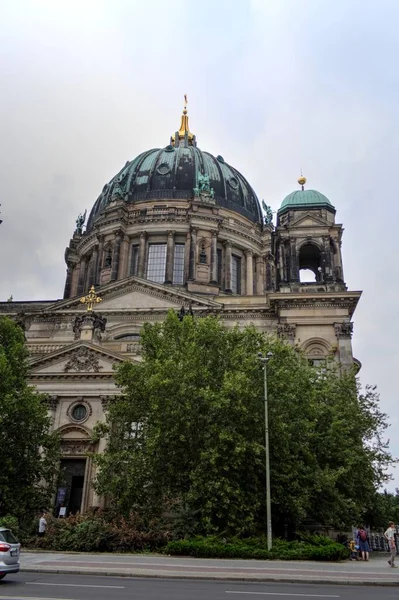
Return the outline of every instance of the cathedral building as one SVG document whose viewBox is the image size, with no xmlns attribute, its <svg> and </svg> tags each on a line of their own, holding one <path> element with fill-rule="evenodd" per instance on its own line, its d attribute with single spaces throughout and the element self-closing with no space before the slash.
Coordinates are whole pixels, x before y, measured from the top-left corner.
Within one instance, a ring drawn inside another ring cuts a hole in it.
<svg viewBox="0 0 399 600">
<path fill-rule="evenodd" d="M 113 367 L 121 361 L 140 361 L 140 331 L 144 323 L 162 321 L 171 308 L 181 315 L 188 312 L 197 317 L 216 314 L 226 326 L 254 324 L 259 331 L 277 335 L 303 350 L 309 360 L 318 363 L 332 358 L 344 369 L 358 362 L 352 356 L 352 317 L 361 292 L 348 290 L 345 281 L 341 251 L 342 225 L 335 222 L 336 209 L 324 194 L 307 188 L 305 177 L 298 178 L 298 188 L 282 200 L 275 219 L 270 208 L 260 204 L 255 192 L 243 175 L 221 157 L 199 149 L 195 135 L 190 132 L 186 107 L 179 128 L 164 147 L 147 150 L 126 164 L 103 189 L 84 224 L 86 215 L 79 216 L 74 233 L 65 252 L 66 278 L 63 299 L 43 301 L 1 302 L 0 313 L 18 321 L 24 329 L 31 360 L 30 383 L 48 396 L 48 407 L 54 427 L 61 434 L 64 481 L 57 494 L 56 507 L 65 506 L 68 513 L 102 504 L 91 486 L 94 473 L 88 452 L 102 452 L 104 441 L 92 445 L 91 435 L 94 425 L 105 418 L 108 404 L 120 392 L 114 382 Z"/>
</svg>

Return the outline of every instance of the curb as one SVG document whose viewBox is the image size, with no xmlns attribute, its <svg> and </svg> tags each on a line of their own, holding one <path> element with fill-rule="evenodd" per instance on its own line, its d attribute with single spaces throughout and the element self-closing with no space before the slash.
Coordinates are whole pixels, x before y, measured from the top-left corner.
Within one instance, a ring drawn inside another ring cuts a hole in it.
<svg viewBox="0 0 399 600">
<path fill-rule="evenodd" d="M 240 577 L 206 575 L 202 576 L 201 574 L 189 575 L 180 574 L 178 575 L 169 575 L 151 572 L 147 574 L 139 573 L 123 573 L 115 571 L 108 571 L 104 572 L 83 570 L 34 568 L 21 568 L 19 572 L 30 573 L 41 573 L 71 575 L 78 575 L 129 578 L 151 579 L 198 580 L 244 582 L 255 582 L 260 583 L 264 582 L 310 584 L 333 585 L 363 586 L 374 587 L 399 587 L 399 578 L 397 582 L 383 581 L 373 581 L 337 579 L 330 579 L 326 578 L 320 579 L 308 578 L 298 579 L 298 577 L 290 576 L 282 578 L 270 575 L 267 575 L 261 578 L 256 576 Z"/>
</svg>

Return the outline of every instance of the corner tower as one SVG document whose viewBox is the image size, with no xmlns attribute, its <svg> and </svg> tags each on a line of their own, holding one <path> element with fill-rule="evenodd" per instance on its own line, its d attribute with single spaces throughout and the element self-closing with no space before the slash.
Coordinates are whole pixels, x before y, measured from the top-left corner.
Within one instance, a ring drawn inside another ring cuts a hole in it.
<svg viewBox="0 0 399 600">
<path fill-rule="evenodd" d="M 335 223 L 336 210 L 327 197 L 320 192 L 310 189 L 305 189 L 306 178 L 302 176 L 297 180 L 301 187 L 287 196 L 283 201 L 277 215 L 276 240 L 277 270 L 277 286 L 280 291 L 295 292 L 305 288 L 308 291 L 346 291 L 342 264 L 341 245 L 343 226 Z"/>
</svg>

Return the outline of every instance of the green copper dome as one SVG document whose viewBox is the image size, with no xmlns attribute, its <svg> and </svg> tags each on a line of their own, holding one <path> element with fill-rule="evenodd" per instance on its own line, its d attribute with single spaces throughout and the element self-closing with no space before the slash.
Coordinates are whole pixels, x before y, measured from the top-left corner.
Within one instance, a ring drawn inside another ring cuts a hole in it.
<svg viewBox="0 0 399 600">
<path fill-rule="evenodd" d="M 298 183 L 302 186 L 300 190 L 296 190 L 285 197 L 278 212 L 294 209 L 319 208 L 327 208 L 333 211 L 335 210 L 333 206 L 327 197 L 318 191 L 310 189 L 304 189 L 304 185 L 306 182 L 306 178 L 302 176 L 298 179 Z"/>
<path fill-rule="evenodd" d="M 332 204 L 326 196 L 319 192 L 315 190 L 307 189 L 309 190 L 297 190 L 289 194 L 283 201 L 281 205 L 280 210 L 286 208 L 319 207 L 326 206 L 333 209 Z"/>
</svg>

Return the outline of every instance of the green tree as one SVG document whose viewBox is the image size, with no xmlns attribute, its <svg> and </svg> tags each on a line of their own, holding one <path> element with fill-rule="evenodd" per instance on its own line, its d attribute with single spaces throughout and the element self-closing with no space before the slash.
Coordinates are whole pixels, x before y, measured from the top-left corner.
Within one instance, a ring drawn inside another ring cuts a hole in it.
<svg viewBox="0 0 399 600">
<path fill-rule="evenodd" d="M 382 492 L 377 492 L 365 516 L 365 522 L 375 529 L 380 529 L 385 530 L 389 521 L 394 521 L 397 525 L 399 522 L 399 489 L 397 488 L 394 494 L 385 490 Z"/>
<path fill-rule="evenodd" d="M 53 485 L 59 462 L 58 455 L 59 441 L 55 434 L 50 433 L 50 421 L 43 395 L 38 394 L 27 382 L 28 368 L 28 354 L 22 329 L 9 318 L 0 317 L 0 428 L 2 441 L 0 479 L 0 517 L 7 514 L 15 515 L 21 520 L 28 518 L 36 511 L 41 510 L 47 507 L 53 491 Z"/>
<path fill-rule="evenodd" d="M 285 524 L 295 527 L 309 519 L 336 525 L 350 524 L 360 517 L 375 494 L 375 489 L 385 478 L 385 468 L 392 460 L 380 437 L 386 425 L 385 416 L 379 412 L 375 389 L 360 395 L 353 373 L 340 376 L 332 368 L 324 371 L 311 367 L 301 353 L 273 336 L 264 336 L 251 327 L 244 329 L 224 327 L 216 318 L 195 319 L 186 316 L 181 323 L 174 313 L 170 313 L 163 324 L 145 325 L 142 337 L 143 360 L 140 364 L 125 363 L 117 370 L 117 381 L 123 391 L 123 396 L 110 407 L 106 424 L 99 425 L 96 435 L 107 437 L 107 451 L 95 458 L 99 469 L 96 485 L 98 491 L 111 497 L 114 509 L 126 514 L 133 508 L 141 507 L 151 516 L 173 506 L 192 516 L 198 533 L 220 532 L 249 533 L 264 527 L 265 504 L 263 373 L 257 352 L 272 352 L 273 356 L 268 365 L 272 511 L 274 531 L 281 532 Z"/>
</svg>

